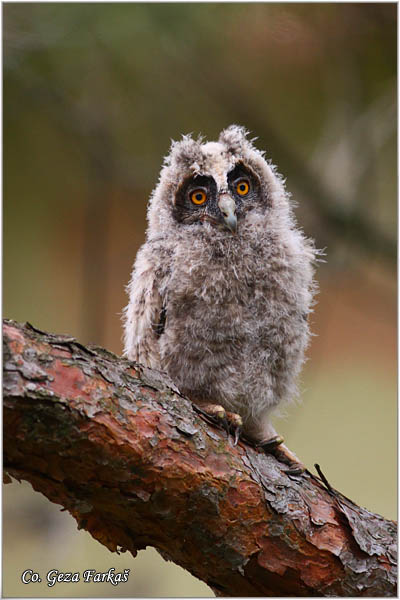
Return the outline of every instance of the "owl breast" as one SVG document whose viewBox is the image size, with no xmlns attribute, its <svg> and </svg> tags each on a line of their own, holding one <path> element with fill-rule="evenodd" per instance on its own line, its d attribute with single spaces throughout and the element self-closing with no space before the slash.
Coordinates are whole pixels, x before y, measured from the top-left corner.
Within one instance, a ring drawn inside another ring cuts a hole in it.
<svg viewBox="0 0 400 600">
<path fill-rule="evenodd" d="M 198 402 L 204 401 L 218 403 L 246 418 L 257 410 L 261 413 L 279 403 L 285 395 L 290 394 L 292 382 L 300 366 L 307 339 L 307 326 L 303 316 L 298 277 L 293 266 L 293 260 L 287 260 L 287 248 L 260 236 L 260 232 L 243 225 L 239 236 L 216 235 L 215 231 L 182 239 L 179 249 L 179 260 L 173 261 L 168 287 L 166 328 L 160 339 L 160 353 L 161 367 L 166 370 L 181 392 Z"/>
</svg>

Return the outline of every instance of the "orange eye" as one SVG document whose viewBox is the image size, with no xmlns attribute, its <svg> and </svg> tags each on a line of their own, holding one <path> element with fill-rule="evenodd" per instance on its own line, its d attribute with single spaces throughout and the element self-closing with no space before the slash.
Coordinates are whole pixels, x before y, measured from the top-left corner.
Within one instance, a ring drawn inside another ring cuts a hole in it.
<svg viewBox="0 0 400 600">
<path fill-rule="evenodd" d="M 190 198 L 193 203 L 197 205 L 201 205 L 205 203 L 207 199 L 207 195 L 205 191 L 201 189 L 197 189 L 190 193 Z"/>
<path fill-rule="evenodd" d="M 236 192 L 241 196 L 246 196 L 249 191 L 249 184 L 247 180 L 243 179 L 236 183 Z"/>
</svg>

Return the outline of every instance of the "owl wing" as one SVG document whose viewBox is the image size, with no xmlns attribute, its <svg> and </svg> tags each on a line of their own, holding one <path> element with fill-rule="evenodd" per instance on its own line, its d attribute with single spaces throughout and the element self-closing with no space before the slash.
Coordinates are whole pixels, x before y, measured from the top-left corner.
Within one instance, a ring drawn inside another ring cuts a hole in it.
<svg viewBox="0 0 400 600">
<path fill-rule="evenodd" d="M 160 267 L 160 262 L 155 263 L 155 249 L 149 244 L 145 244 L 138 253 L 128 290 L 130 301 L 125 310 L 124 323 L 125 328 L 124 339 L 124 353 L 129 359 L 154 369 L 160 369 L 159 339 L 165 329 L 166 315 L 166 308 L 163 297 L 160 291 L 165 275 Z"/>
</svg>

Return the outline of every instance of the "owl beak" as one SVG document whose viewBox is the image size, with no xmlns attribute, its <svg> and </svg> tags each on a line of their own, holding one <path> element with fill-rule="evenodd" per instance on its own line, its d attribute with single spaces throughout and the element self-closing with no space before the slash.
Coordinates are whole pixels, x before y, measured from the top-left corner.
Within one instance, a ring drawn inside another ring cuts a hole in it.
<svg viewBox="0 0 400 600">
<path fill-rule="evenodd" d="M 234 200 L 230 196 L 226 195 L 222 195 L 219 199 L 218 204 L 220 210 L 222 214 L 224 223 L 229 230 L 233 233 L 236 233 L 237 229 L 236 205 Z"/>
</svg>

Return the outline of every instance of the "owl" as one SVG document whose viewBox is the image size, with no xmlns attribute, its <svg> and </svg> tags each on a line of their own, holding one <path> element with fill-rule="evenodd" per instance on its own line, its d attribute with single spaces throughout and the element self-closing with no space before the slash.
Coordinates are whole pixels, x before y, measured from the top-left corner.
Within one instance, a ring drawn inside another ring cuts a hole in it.
<svg viewBox="0 0 400 600">
<path fill-rule="evenodd" d="M 129 303 L 124 312 L 124 353 L 130 359 L 148 367 L 164 371 L 180 392 L 206 413 L 226 424 L 237 440 L 240 435 L 253 444 L 276 451 L 283 441 L 271 424 L 271 415 L 297 395 L 297 381 L 310 335 L 308 320 L 315 292 L 313 273 L 317 253 L 313 244 L 297 226 L 283 180 L 274 167 L 254 145 L 243 127 L 232 125 L 221 132 L 217 142 L 207 142 L 187 136 L 172 144 L 149 203 L 147 237 L 137 255 L 128 289 Z M 284 453 L 290 465 L 297 458 Z"/>
</svg>

